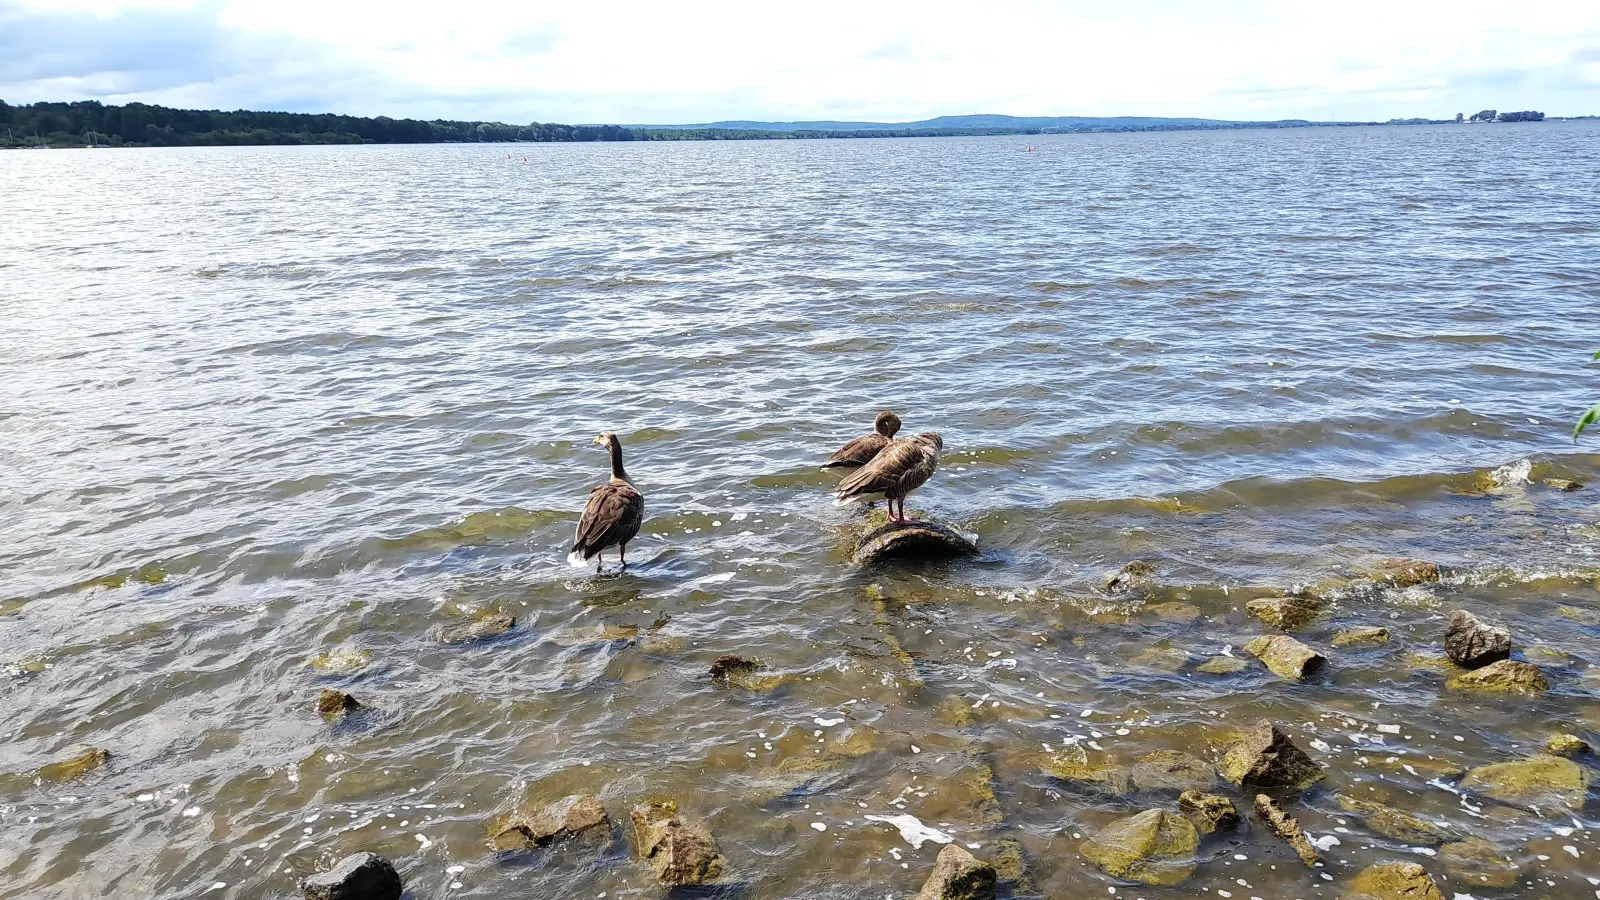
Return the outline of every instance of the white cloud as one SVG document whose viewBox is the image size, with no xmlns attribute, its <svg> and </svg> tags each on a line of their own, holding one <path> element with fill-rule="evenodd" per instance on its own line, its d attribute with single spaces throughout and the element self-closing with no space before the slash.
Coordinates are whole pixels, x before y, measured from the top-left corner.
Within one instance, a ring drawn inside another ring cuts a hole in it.
<svg viewBox="0 0 1600 900">
<path fill-rule="evenodd" d="M 30 0 L 1 7 L 0 96 L 10 101 L 95 98 L 207 106 L 283 108 L 373 114 L 583 122 L 680 122 L 735 118 L 910 120 L 939 114 L 998 112 L 1022 115 L 1160 115 L 1241 118 L 1383 119 L 1410 115 L 1443 116 L 1484 107 L 1542 109 L 1552 114 L 1600 113 L 1600 3 L 1560 0 L 1423 2 L 1352 0 L 1336 4 L 1257 0 L 1204 4 L 1165 0 L 1102 2 L 876 2 L 817 0 L 803 4 L 612 2 L 589 4 L 461 0 L 427 3 L 314 0 L 215 0 L 207 3 Z"/>
</svg>

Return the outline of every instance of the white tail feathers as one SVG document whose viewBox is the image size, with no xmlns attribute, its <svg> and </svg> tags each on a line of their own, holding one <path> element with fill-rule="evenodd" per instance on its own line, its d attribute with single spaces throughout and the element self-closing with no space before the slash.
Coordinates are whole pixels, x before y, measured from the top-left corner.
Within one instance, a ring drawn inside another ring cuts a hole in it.
<svg viewBox="0 0 1600 900">
<path fill-rule="evenodd" d="M 845 497 L 836 497 L 834 504 L 837 507 L 842 507 L 859 503 L 868 502 L 872 502 L 883 499 L 884 494 L 862 494 Z"/>
<path fill-rule="evenodd" d="M 577 551 L 573 551 L 568 554 L 567 560 L 570 565 L 575 568 L 586 568 L 589 564 L 589 560 L 583 556 L 583 554 Z"/>
</svg>

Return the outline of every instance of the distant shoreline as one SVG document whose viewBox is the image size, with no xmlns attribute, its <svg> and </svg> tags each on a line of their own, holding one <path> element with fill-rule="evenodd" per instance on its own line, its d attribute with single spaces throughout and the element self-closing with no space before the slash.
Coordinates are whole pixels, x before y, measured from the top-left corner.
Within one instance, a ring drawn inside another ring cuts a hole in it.
<svg viewBox="0 0 1600 900">
<path fill-rule="evenodd" d="M 1469 125 L 1463 119 L 1397 119 L 1384 122 L 1354 122 L 1298 120 L 1252 121 L 1146 117 L 1066 117 L 952 116 L 907 123 L 839 122 L 724 122 L 695 125 L 630 126 L 535 123 L 524 125 L 476 121 L 399 119 L 299 113 L 178 109 L 137 103 L 118 106 L 91 101 L 10 105 L 0 100 L 0 149 L 40 149 L 190 146 L 266 146 L 374 144 L 490 143 L 497 144 L 663 141 L 790 140 L 986 136 L 1195 131 L 1400 125 Z M 1541 121 L 1543 113 L 1503 113 L 1521 118 L 1504 121 Z M 1491 109 L 1489 119 L 1469 124 L 1501 124 Z M 1549 117 L 1549 121 L 1597 118 L 1597 116 Z"/>
</svg>

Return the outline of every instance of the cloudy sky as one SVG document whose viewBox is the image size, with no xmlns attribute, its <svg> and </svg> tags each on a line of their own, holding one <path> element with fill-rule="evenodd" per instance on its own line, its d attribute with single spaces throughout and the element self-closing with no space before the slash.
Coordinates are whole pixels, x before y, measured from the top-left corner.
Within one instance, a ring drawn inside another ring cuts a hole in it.
<svg viewBox="0 0 1600 900">
<path fill-rule="evenodd" d="M 904 120 L 976 112 L 1022 115 L 1144 115 L 1365 120 L 1415 116 L 1442 117 L 1483 108 L 1539 109 L 1553 115 L 1600 114 L 1600 3 L 1595 0 L 1345 0 L 1338 2 L 1243 0 L 1106 0 L 1094 1 L 808 0 L 804 3 L 493 0 L 50 0 L 0 0 L 0 98 L 13 103 L 46 100 L 142 101 L 184 107 L 274 109 L 529 122 L 689 123 L 735 118 Z"/>
</svg>

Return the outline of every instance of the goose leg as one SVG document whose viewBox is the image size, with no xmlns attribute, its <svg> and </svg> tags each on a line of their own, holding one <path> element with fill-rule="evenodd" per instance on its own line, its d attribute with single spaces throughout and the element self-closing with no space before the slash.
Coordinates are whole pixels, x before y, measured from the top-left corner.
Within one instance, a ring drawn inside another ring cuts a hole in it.
<svg viewBox="0 0 1600 900">
<path fill-rule="evenodd" d="M 627 566 L 625 553 L 626 549 L 626 544 L 619 545 L 619 554 L 621 561 L 621 570 L 626 570 Z"/>
</svg>

